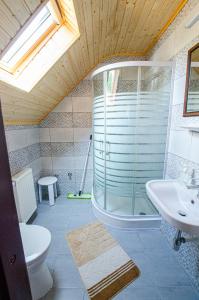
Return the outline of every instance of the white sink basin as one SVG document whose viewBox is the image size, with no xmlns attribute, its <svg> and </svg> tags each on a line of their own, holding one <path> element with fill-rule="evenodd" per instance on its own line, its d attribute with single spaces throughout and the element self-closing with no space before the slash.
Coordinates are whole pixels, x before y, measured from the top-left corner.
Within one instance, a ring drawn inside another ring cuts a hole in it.
<svg viewBox="0 0 199 300">
<path fill-rule="evenodd" d="M 159 212 L 166 221 L 180 230 L 187 232 L 187 233 L 199 235 L 199 201 L 197 197 L 196 198 L 197 191 L 187 189 L 185 185 L 175 180 L 153 180 L 146 183 L 146 188 L 147 194 L 150 199 Z"/>
</svg>

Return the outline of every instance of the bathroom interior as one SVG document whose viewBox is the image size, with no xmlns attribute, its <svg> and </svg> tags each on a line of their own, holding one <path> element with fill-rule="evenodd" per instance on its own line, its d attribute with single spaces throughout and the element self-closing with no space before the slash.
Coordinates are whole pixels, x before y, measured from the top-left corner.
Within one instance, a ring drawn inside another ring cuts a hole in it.
<svg viewBox="0 0 199 300">
<path fill-rule="evenodd" d="M 199 4 L 198 0 L 16 0 L 1 0 L 0 5 L 0 132 L 1 145 L 0 150 L 0 299 L 5 300 L 106 300 L 110 299 L 127 300 L 199 300 Z"/>
</svg>

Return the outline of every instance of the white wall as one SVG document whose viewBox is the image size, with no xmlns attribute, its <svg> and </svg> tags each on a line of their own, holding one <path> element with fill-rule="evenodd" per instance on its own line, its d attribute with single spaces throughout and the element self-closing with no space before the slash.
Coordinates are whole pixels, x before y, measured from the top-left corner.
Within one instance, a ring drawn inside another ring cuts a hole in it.
<svg viewBox="0 0 199 300">
<path fill-rule="evenodd" d="M 43 175 L 57 175 L 59 190 L 62 195 L 65 195 L 69 192 L 78 192 L 86 156 L 89 139 L 91 133 L 92 119 L 92 107 L 91 84 L 91 80 L 83 80 L 72 93 L 63 99 L 41 124 L 40 133 L 41 160 L 42 164 L 42 171 Z M 90 154 L 84 189 L 85 192 L 91 192 L 92 188 L 92 160 Z"/>
<path fill-rule="evenodd" d="M 190 29 L 184 27 L 199 11 L 199 2 L 194 0 L 195 1 L 189 1 L 183 10 L 160 40 L 151 56 L 151 60 L 172 60 L 175 66 L 174 77 L 174 84 L 172 102 L 172 112 L 170 134 L 169 145 L 168 152 L 177 156 L 199 164 L 199 134 L 190 132 L 182 127 L 193 123 L 199 127 L 199 117 L 182 117 L 183 109 L 186 76 L 187 58 L 188 50 L 194 45 L 199 42 L 199 21 Z"/>
<path fill-rule="evenodd" d="M 168 155 L 166 163 L 166 177 L 171 178 L 182 178 L 185 168 L 191 173 L 192 169 L 199 169 L 199 133 L 191 132 L 181 127 L 187 125 L 194 124 L 199 127 L 199 117 L 183 117 L 183 108 L 187 60 L 188 50 L 197 43 L 199 42 L 199 22 L 194 25 L 191 29 L 186 29 L 185 26 L 195 15 L 199 13 L 199 0 L 190 0 L 185 6 L 182 12 L 178 16 L 175 21 L 165 33 L 156 46 L 151 58 L 154 60 L 171 60 L 175 63 L 174 78 L 174 86 L 172 98 L 171 112 L 172 112 L 170 128 L 170 134 L 168 151 Z M 177 254 L 180 262 L 184 267 L 192 279 L 196 287 L 199 289 L 199 271 L 198 267 L 199 263 L 199 245 L 197 242 L 187 243 L 181 246 L 180 250 Z M 172 243 L 176 230 L 163 221 L 162 228 L 170 241 Z"/>
<path fill-rule="evenodd" d="M 39 141 L 39 127 L 35 126 L 6 126 L 5 129 L 6 138 L 7 146 L 9 157 L 10 167 L 12 175 L 16 174 L 26 167 L 31 167 L 33 170 L 33 174 L 35 178 L 39 177 L 41 170 L 40 148 Z"/>
</svg>

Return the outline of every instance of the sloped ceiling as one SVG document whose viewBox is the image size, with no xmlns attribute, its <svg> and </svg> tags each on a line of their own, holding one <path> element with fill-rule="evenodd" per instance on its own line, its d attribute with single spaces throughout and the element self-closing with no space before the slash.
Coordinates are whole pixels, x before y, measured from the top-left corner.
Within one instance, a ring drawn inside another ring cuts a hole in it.
<svg viewBox="0 0 199 300">
<path fill-rule="evenodd" d="M 108 58 L 115 56 L 145 56 L 187 2 L 186 0 L 106 0 L 73 0 L 80 32 L 80 37 L 61 58 L 29 93 L 20 90 L 12 87 L 0 81 L 0 91 L 4 120 L 6 124 L 38 124 L 87 74 L 99 63 Z M 3 48 L 5 45 L 27 18 L 34 11 L 41 1 L 37 0 L 0 0 L 0 48 Z M 72 0 L 59 0 L 63 15 L 67 7 L 66 2 Z M 7 13 L 10 12 L 5 22 L 2 17 L 5 13 L 5 5 Z"/>
</svg>

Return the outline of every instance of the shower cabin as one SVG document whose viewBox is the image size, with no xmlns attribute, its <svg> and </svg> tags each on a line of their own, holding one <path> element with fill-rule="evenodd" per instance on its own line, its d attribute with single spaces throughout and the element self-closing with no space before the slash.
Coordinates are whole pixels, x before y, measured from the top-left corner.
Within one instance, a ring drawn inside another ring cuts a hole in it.
<svg viewBox="0 0 199 300">
<path fill-rule="evenodd" d="M 149 61 L 127 61 L 104 66 L 98 69 L 92 74 L 93 86 L 93 166 L 94 173 L 93 196 L 92 200 L 95 213 L 103 222 L 124 228 L 139 227 L 155 227 L 160 225 L 160 219 L 158 213 L 147 196 L 145 186 L 146 182 L 153 179 L 160 179 L 164 178 L 165 156 L 166 156 L 169 109 L 171 89 L 172 67 L 171 63 L 165 63 Z"/>
</svg>

